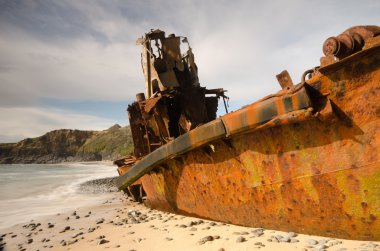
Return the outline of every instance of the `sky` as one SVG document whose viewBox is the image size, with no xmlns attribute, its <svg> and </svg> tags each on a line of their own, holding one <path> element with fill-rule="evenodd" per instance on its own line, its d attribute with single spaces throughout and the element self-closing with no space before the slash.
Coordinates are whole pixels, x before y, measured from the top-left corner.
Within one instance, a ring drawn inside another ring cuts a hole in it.
<svg viewBox="0 0 380 251">
<path fill-rule="evenodd" d="M 152 29 L 159 28 L 169 34 L 187 36 L 195 55 L 201 85 L 210 88 L 223 88 L 228 90 L 230 110 L 235 110 L 264 96 L 281 90 L 275 76 L 286 68 L 296 84 L 304 71 L 318 65 L 322 52 L 322 44 L 326 38 L 339 34 L 351 26 L 360 25 L 380 25 L 380 0 L 347 1 L 303 0 L 232 1 L 180 0 L 167 1 L 131 0 L 50 0 L 0 0 L 0 142 L 15 142 L 28 137 L 37 137 L 49 131 L 59 129 L 104 130 L 117 123 L 123 126 L 129 124 L 126 108 L 135 99 L 135 94 L 144 91 L 144 80 L 140 59 L 141 47 L 136 45 L 136 39 Z"/>
</svg>

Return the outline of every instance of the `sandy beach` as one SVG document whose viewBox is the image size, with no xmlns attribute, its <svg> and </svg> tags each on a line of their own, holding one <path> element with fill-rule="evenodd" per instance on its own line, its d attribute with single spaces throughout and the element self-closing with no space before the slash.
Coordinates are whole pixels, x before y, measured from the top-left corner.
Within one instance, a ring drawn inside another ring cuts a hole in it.
<svg viewBox="0 0 380 251">
<path fill-rule="evenodd" d="M 98 205 L 74 210 L 40 218 L 7 228 L 0 233 L 1 246 L 0 250 L 107 250 L 111 249 L 124 250 L 211 250 L 219 251 L 226 250 L 254 250 L 258 249 L 265 250 L 358 250 L 380 250 L 380 243 L 376 242 L 336 239 L 290 232 L 284 232 L 268 229 L 243 227 L 191 217 L 182 216 L 150 209 L 141 204 L 134 202 L 124 194 L 120 192 L 116 192 L 112 185 L 106 184 L 101 180 L 82 185 L 85 190 L 87 186 L 97 189 L 101 189 L 108 194 L 107 199 L 102 198 Z"/>
</svg>

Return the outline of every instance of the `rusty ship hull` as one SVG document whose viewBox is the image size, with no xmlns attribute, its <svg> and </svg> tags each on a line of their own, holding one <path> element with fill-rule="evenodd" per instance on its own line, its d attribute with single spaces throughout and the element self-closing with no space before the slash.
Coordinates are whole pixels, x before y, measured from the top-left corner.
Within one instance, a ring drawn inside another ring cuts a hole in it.
<svg viewBox="0 0 380 251">
<path fill-rule="evenodd" d="M 200 126 L 145 156 L 133 166 L 127 168 L 119 167 L 120 178 L 118 182 L 119 189 L 125 189 L 138 179 L 146 195 L 145 204 L 155 209 L 245 226 L 258 227 L 333 237 L 363 240 L 380 240 L 380 44 L 378 37 L 370 48 L 352 54 L 336 62 L 325 64 L 309 79 L 296 86 L 292 87 Z"/>
</svg>

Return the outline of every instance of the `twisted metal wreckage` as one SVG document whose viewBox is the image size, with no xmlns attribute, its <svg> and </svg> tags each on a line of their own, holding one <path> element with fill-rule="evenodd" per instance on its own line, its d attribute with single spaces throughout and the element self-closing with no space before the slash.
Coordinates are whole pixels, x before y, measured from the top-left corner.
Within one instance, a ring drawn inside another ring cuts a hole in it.
<svg viewBox="0 0 380 251">
<path fill-rule="evenodd" d="M 137 41 L 143 46 L 142 63 L 146 81 L 146 99 L 143 93 L 137 94 L 137 100 L 128 107 L 128 111 L 134 146 L 134 155 L 116 161 L 120 176 L 117 182 L 119 189 L 124 190 L 139 200 L 144 196 L 146 205 L 161 210 L 246 226 L 261 227 L 343 238 L 366 240 L 380 240 L 380 71 L 380 26 L 355 26 L 334 37 L 325 40 L 320 66 L 305 72 L 300 83 L 295 86 L 286 70 L 276 76 L 283 90 L 218 118 L 216 114 L 219 98 L 226 99 L 224 89 L 209 90 L 200 86 L 194 56 L 186 38 L 170 35 L 166 37 L 163 31 L 153 30 Z M 188 45 L 185 55 L 180 54 L 182 45 Z"/>
</svg>

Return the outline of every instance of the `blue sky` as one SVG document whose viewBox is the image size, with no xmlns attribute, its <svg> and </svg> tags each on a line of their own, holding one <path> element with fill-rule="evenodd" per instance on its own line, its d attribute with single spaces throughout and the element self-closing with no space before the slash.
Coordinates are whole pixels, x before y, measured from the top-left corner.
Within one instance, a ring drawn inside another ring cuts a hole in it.
<svg viewBox="0 0 380 251">
<path fill-rule="evenodd" d="M 302 0 L 280 1 L 197 1 L 143 1 L 90 0 L 76 1 L 0 0 L 0 142 L 15 142 L 27 137 L 35 137 L 51 130 L 63 128 L 95 130 L 103 130 L 117 123 L 124 125 L 128 124 L 126 106 L 133 100 L 136 93 L 144 91 L 144 80 L 140 63 L 140 47 L 135 45 L 136 38 L 153 28 L 159 28 L 167 32 L 187 36 L 193 49 L 198 66 L 201 85 L 211 88 L 223 87 L 229 91 L 231 109 L 236 109 L 280 89 L 274 76 L 284 69 L 288 70 L 294 82 L 298 82 L 303 71 L 318 65 L 323 42 L 327 37 L 338 34 L 353 25 L 380 24 L 380 0 L 350 1 L 310 1 Z"/>
</svg>

